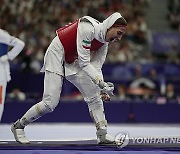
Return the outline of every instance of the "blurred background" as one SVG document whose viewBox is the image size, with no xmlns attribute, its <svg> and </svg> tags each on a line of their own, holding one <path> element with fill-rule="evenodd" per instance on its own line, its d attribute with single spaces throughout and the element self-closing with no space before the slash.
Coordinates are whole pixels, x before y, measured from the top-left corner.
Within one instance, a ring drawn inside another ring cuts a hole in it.
<svg viewBox="0 0 180 154">
<path fill-rule="evenodd" d="M 3 123 L 11 123 L 23 115 L 26 110 L 41 99 L 43 91 L 43 82 L 44 74 L 39 72 L 42 66 L 45 52 L 51 41 L 56 36 L 55 32 L 58 28 L 67 24 L 85 15 L 88 15 L 102 21 L 115 11 L 120 12 L 128 22 L 127 32 L 122 41 L 110 44 L 108 55 L 103 70 L 105 81 L 112 81 L 115 85 L 115 95 L 110 102 L 104 102 L 108 123 L 180 123 L 180 59 L 180 0 L 85 0 L 0 0 L 0 22 L 1 28 L 6 30 L 11 34 L 23 40 L 26 44 L 24 49 L 21 53 L 15 60 L 11 62 L 11 68 L 12 80 L 8 83 L 4 114 L 2 120 Z M 38 122 L 92 122 L 88 112 L 87 106 L 78 90 L 68 81 L 64 80 L 63 91 L 62 91 L 60 103 L 54 112 L 39 119 Z"/>
</svg>

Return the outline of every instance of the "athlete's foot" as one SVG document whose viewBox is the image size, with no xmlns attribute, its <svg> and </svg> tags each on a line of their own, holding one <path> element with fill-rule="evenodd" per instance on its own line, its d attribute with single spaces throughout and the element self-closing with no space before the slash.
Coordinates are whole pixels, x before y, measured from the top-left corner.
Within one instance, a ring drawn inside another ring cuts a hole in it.
<svg viewBox="0 0 180 154">
<path fill-rule="evenodd" d="M 26 144 L 30 143 L 28 139 L 27 139 L 25 135 L 24 128 L 20 123 L 18 119 L 11 127 L 11 130 L 13 134 L 16 141 L 22 144 Z"/>
<path fill-rule="evenodd" d="M 100 144 L 115 144 L 116 143 L 114 137 L 110 136 L 112 135 L 107 134 L 107 130 L 104 129 L 100 129 L 96 132 L 97 136 L 97 143 Z"/>
</svg>

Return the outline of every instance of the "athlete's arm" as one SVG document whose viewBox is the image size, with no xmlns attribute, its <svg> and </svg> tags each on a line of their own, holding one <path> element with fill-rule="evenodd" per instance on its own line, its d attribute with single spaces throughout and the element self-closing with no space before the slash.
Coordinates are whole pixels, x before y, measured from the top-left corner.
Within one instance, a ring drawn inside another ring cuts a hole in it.
<svg viewBox="0 0 180 154">
<path fill-rule="evenodd" d="M 110 87 L 108 84 L 103 81 L 103 76 L 101 70 L 99 73 L 97 68 L 96 70 L 95 68 L 90 62 L 90 52 L 91 42 L 94 38 L 94 27 L 89 23 L 82 22 L 84 23 L 79 23 L 78 27 L 77 36 L 77 43 L 78 59 L 79 65 L 83 71 L 85 71 L 88 75 L 95 83 L 96 84 L 102 89 L 109 94 L 112 94 L 114 87 Z M 105 56 L 103 56 L 102 62 L 104 62 L 105 58 Z M 107 50 L 104 51 L 107 52 Z M 104 55 L 106 55 L 105 53 Z"/>
<path fill-rule="evenodd" d="M 78 60 L 79 66 L 80 66 L 82 70 L 86 72 L 96 84 L 100 84 L 98 83 L 103 80 L 102 77 L 102 76 L 94 67 L 90 62 L 90 52 L 91 42 L 94 38 L 94 27 L 89 23 L 84 22 L 80 22 L 78 26 L 77 35 L 77 42 Z"/>
<path fill-rule="evenodd" d="M 8 57 L 8 59 L 12 60 L 21 52 L 24 47 L 25 43 L 19 39 L 13 36 L 12 36 L 8 33 L 2 30 L 0 32 L 1 33 L 0 38 L 0 43 L 6 44 L 6 45 L 14 47 L 5 55 L 3 55 Z"/>
</svg>

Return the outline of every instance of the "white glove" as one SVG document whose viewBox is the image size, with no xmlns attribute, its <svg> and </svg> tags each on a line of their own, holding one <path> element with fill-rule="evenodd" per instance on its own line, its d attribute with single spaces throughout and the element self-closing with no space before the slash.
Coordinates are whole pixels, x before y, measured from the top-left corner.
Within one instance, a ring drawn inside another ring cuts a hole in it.
<svg viewBox="0 0 180 154">
<path fill-rule="evenodd" d="M 112 95 L 113 97 L 114 93 L 113 95 L 114 88 L 114 84 L 110 82 L 107 82 L 107 83 L 103 81 L 100 81 L 99 86 L 102 90 L 103 93 L 107 93 L 108 95 Z"/>
<path fill-rule="evenodd" d="M 9 57 L 8 59 L 7 53 L 6 55 L 4 55 L 0 57 L 0 61 L 3 63 L 8 61 Z"/>
</svg>

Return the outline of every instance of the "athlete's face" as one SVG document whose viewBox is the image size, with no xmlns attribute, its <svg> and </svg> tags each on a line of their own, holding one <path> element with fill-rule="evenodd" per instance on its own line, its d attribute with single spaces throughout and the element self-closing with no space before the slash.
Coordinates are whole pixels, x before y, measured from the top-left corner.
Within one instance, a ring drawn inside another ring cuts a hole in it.
<svg viewBox="0 0 180 154">
<path fill-rule="evenodd" d="M 106 42 L 112 42 L 121 40 L 122 36 L 124 35 L 126 31 L 126 27 L 113 27 L 109 29 L 106 34 L 106 39 L 105 37 Z"/>
</svg>

